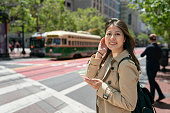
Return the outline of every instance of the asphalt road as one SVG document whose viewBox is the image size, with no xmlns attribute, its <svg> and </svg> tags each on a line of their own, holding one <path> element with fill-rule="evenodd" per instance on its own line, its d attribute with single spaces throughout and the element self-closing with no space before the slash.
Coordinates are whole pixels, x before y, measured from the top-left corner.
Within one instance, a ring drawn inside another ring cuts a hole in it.
<svg viewBox="0 0 170 113">
<path fill-rule="evenodd" d="M 29 58 L 25 59 L 18 59 L 7 61 L 0 61 L 0 102 L 0 113 L 8 113 L 12 112 L 21 113 L 25 113 L 29 112 L 34 113 L 61 113 L 67 113 L 72 112 L 69 106 L 74 107 L 74 110 L 77 109 L 77 113 L 95 113 L 95 98 L 96 100 L 95 91 L 90 86 L 85 83 L 80 75 L 85 73 L 87 65 L 89 58 L 75 59 L 66 60 L 52 61 L 48 58 Z M 142 71 L 140 78 L 140 82 L 144 85 L 147 83 L 147 79 L 145 69 L 145 58 L 140 58 L 139 55 L 141 52 L 141 50 L 136 50 L 136 55 L 139 60 L 141 65 Z M 5 110 L 6 107 L 9 110 Z"/>
</svg>

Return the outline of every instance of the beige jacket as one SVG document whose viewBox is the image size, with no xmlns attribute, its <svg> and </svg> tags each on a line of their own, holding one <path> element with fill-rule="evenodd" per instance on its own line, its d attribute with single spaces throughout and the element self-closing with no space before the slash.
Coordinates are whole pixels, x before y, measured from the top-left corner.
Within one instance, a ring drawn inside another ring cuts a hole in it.
<svg viewBox="0 0 170 113">
<path fill-rule="evenodd" d="M 118 82 L 117 71 L 117 66 L 121 59 L 129 56 L 129 54 L 127 50 L 124 50 L 123 52 L 119 54 L 116 58 L 114 58 L 115 61 L 112 66 L 113 67 L 110 74 L 109 74 L 107 79 L 102 84 L 97 92 L 97 105 L 99 109 L 99 113 L 129 113 L 135 109 L 137 101 L 137 85 L 139 74 L 140 74 L 135 65 L 133 61 L 129 60 L 125 60 L 119 64 L 119 80 Z M 102 59 L 95 59 L 95 55 L 92 55 L 87 70 L 87 76 L 101 79 L 102 80 L 105 76 L 107 72 L 108 70 L 108 68 L 106 69 L 109 59 L 111 58 L 111 53 L 103 64 L 102 64 L 100 69 L 100 66 Z M 107 95 L 104 97 L 108 97 L 108 99 L 107 99 L 102 96 Z M 109 66 L 110 69 L 111 65 L 111 63 Z M 106 71 L 106 73 L 105 74 L 105 69 Z"/>
</svg>

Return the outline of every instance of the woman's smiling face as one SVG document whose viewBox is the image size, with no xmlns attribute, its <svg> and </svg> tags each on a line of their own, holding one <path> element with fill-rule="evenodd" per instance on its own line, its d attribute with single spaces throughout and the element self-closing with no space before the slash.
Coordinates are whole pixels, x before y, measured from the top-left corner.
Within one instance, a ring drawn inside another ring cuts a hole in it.
<svg viewBox="0 0 170 113">
<path fill-rule="evenodd" d="M 107 28 L 105 36 L 105 43 L 110 50 L 115 53 L 115 52 L 118 53 L 122 52 L 124 49 L 123 50 L 123 45 L 125 41 L 125 38 L 123 33 L 121 29 L 113 25 L 111 25 Z"/>
</svg>

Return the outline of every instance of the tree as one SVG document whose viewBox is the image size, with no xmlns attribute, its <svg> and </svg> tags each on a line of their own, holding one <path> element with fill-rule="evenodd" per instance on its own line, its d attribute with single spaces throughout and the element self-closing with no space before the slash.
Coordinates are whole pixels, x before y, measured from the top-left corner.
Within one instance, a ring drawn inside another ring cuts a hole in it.
<svg viewBox="0 0 170 113">
<path fill-rule="evenodd" d="M 7 12 L 9 15 L 10 23 L 11 27 L 10 28 L 10 32 L 14 32 L 21 31 L 21 27 L 13 27 L 17 25 L 23 25 L 24 23 L 24 31 L 28 33 L 28 32 L 33 33 L 37 31 L 44 32 L 59 30 L 73 31 L 75 32 L 80 30 L 83 31 L 90 31 L 88 30 L 94 31 L 90 33 L 94 34 L 104 36 L 104 23 L 105 18 L 95 9 L 94 8 L 80 9 L 79 8 L 77 12 L 72 12 L 66 9 L 66 8 L 64 4 L 64 0 L 1 0 L 0 5 L 1 3 L 0 9 Z"/>
<path fill-rule="evenodd" d="M 148 41 L 148 35 L 144 33 L 140 33 L 138 36 L 138 38 L 144 40 Z"/>
<path fill-rule="evenodd" d="M 75 14 L 75 23 L 77 27 L 77 30 L 90 31 L 91 31 L 91 34 L 100 35 L 100 36 L 104 36 L 104 30 L 105 18 L 94 8 L 89 8 L 85 9 L 78 9 L 78 11 L 73 13 Z M 94 30 L 91 30 L 92 29 Z"/>
<path fill-rule="evenodd" d="M 132 2 L 136 4 L 129 4 L 129 7 L 132 8 L 137 8 L 140 12 L 140 16 L 143 22 L 145 22 L 148 27 L 149 29 L 150 27 L 150 30 L 158 35 L 160 35 L 165 39 L 169 38 L 168 39 L 167 41 L 170 41 L 170 29 L 167 28 L 170 28 L 170 18 L 169 20 L 170 16 L 170 4 L 169 0 L 131 0 L 129 1 L 134 1 Z M 167 34 L 168 32 L 168 36 Z"/>
<path fill-rule="evenodd" d="M 129 29 L 129 32 L 134 39 L 136 39 L 136 37 L 134 31 L 131 29 Z"/>
<path fill-rule="evenodd" d="M 10 24 L 8 25 L 12 25 L 10 28 L 10 32 L 16 32 L 20 30 L 22 28 L 17 27 L 13 27 L 16 26 L 24 24 L 26 33 L 27 32 L 34 32 L 39 31 L 43 32 L 52 30 L 56 30 L 56 28 L 61 29 L 63 25 L 63 18 L 66 18 L 62 16 L 67 14 L 65 14 L 64 0 L 44 0 L 46 1 L 38 0 L 1 0 L 0 3 L 0 9 L 8 13 L 9 15 Z"/>
</svg>

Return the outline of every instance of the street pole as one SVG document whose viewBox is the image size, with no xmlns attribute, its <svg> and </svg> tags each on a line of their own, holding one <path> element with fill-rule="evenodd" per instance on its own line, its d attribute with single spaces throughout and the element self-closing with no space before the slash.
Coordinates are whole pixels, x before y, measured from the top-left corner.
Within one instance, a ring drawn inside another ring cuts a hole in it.
<svg viewBox="0 0 170 113">
<path fill-rule="evenodd" d="M 8 51 L 9 47 L 9 40 L 7 34 L 7 28 L 8 30 L 7 26 L 8 22 L 5 18 L 5 22 L 4 20 L 5 24 L 5 34 L 6 38 L 5 36 L 6 40 L 6 57 L 9 57 L 9 49 Z"/>
<path fill-rule="evenodd" d="M 26 54 L 25 50 L 25 46 L 24 35 L 24 25 L 21 25 L 22 29 L 22 49 L 23 49 L 21 53 L 25 55 Z"/>
<path fill-rule="evenodd" d="M 7 34 L 8 30 L 7 32 L 8 28 L 8 14 L 7 14 L 1 10 L 0 11 L 0 18 L 1 16 L 0 21 L 0 30 L 1 28 L 0 35 L 0 44 L 3 44 L 1 45 L 0 46 L 0 57 L 4 57 L 8 58 L 9 56 L 9 51 L 8 50 L 9 46 L 8 42 L 9 42 Z"/>
</svg>

